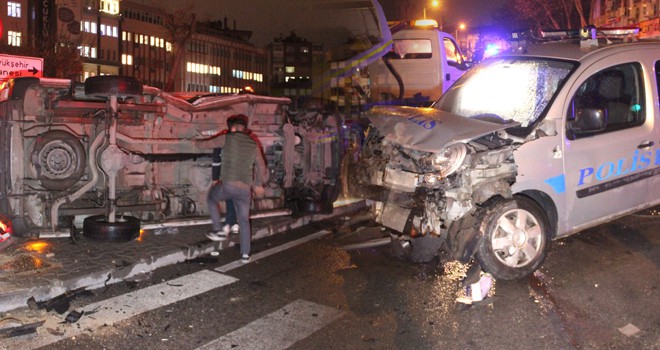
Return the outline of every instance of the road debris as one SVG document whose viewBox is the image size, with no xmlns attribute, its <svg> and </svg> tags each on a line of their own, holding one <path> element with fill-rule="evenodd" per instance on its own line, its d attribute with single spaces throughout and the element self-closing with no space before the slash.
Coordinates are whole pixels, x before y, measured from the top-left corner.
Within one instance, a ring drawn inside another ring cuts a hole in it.
<svg viewBox="0 0 660 350">
<path fill-rule="evenodd" d="M 64 322 L 61 323 L 75 323 L 82 317 L 85 312 L 83 311 L 77 312 L 79 311 L 72 310 L 74 311 L 69 312 L 65 318 Z"/>
<path fill-rule="evenodd" d="M 641 331 L 640 329 L 631 323 L 628 323 L 628 324 L 622 327 L 618 328 L 618 331 L 624 335 L 628 337 L 630 337 L 638 335 Z"/>
<path fill-rule="evenodd" d="M 22 324 L 19 319 L 12 318 L 8 318 L 0 320 L 0 324 L 5 322 L 12 321 L 16 322 L 20 325 L 0 328 L 0 339 L 15 337 L 35 333 L 37 328 L 43 325 L 46 321 L 40 321 L 26 324 Z"/>
<path fill-rule="evenodd" d="M 34 311 L 44 309 L 49 312 L 55 310 L 59 314 L 64 314 L 70 307 L 70 302 L 75 298 L 79 296 L 90 296 L 94 294 L 89 291 L 85 290 L 81 288 L 76 290 L 66 292 L 46 301 L 37 302 L 34 297 L 30 297 L 27 301 L 27 305 L 30 309 Z"/>
<path fill-rule="evenodd" d="M 465 273 L 465 277 L 462 282 L 464 288 L 461 289 L 456 299 L 456 301 L 463 304 L 472 305 L 494 295 L 494 288 L 495 280 L 490 274 L 482 271 L 480 265 L 476 263 L 469 267 Z"/>
<path fill-rule="evenodd" d="M 356 250 L 361 249 L 372 248 L 387 245 L 391 243 L 391 238 L 387 237 L 383 238 L 380 238 L 367 241 L 359 243 L 346 245 L 342 246 L 342 249 L 346 251 Z"/>
</svg>

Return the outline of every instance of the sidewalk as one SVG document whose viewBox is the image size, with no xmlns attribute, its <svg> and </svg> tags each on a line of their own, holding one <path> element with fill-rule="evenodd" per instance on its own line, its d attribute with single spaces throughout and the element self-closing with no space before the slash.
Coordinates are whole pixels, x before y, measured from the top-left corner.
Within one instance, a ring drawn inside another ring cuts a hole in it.
<svg viewBox="0 0 660 350">
<path fill-rule="evenodd" d="M 146 231 L 136 240 L 125 243 L 101 243 L 82 238 L 74 245 L 69 238 L 59 238 L 32 240 L 13 238 L 14 243 L 0 252 L 0 313 L 27 307 L 27 300 L 32 296 L 38 301 L 45 301 L 67 292 L 83 288 L 88 289 L 95 289 L 170 265 L 197 258 L 234 245 L 236 238 L 223 242 L 213 242 L 204 237 L 209 226 L 190 226 L 177 228 L 165 228 Z M 253 240 L 262 238 L 306 225 L 310 223 L 355 212 L 366 207 L 364 200 L 345 204 L 336 205 L 332 214 L 310 215 L 298 217 L 283 217 L 265 218 L 252 220 Z"/>
</svg>

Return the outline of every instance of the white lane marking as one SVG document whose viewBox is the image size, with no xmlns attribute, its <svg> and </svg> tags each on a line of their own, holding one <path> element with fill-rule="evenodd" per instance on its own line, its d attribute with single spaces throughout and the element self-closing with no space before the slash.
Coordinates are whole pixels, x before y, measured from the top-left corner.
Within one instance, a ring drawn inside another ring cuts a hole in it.
<svg viewBox="0 0 660 350">
<path fill-rule="evenodd" d="M 343 312 L 330 307 L 303 300 L 297 300 L 271 313 L 217 339 L 197 349 L 198 350 L 225 349 L 255 349 L 273 350 L 286 349 L 299 341 L 308 337 L 315 332 L 321 329 L 342 316 Z"/>
<path fill-rule="evenodd" d="M 293 241 L 288 242 L 279 246 L 251 255 L 251 262 L 261 259 L 280 252 L 309 241 L 316 239 L 329 233 L 326 229 Z M 239 260 L 236 260 L 213 270 L 224 273 L 244 265 L 246 265 Z"/>
<path fill-rule="evenodd" d="M 82 308 L 85 312 L 98 311 L 92 314 L 84 314 L 77 323 L 64 325 L 59 324 L 63 319 L 54 315 L 49 315 L 36 337 L 18 338 L 2 341 L 0 348 L 13 349 L 33 349 L 84 333 L 88 330 L 93 330 L 104 325 L 111 325 L 145 312 L 177 302 L 238 281 L 236 278 L 208 270 L 203 270 L 194 273 L 95 303 L 86 306 Z M 64 331 L 64 335 L 57 336 L 45 331 L 49 328 Z"/>
</svg>

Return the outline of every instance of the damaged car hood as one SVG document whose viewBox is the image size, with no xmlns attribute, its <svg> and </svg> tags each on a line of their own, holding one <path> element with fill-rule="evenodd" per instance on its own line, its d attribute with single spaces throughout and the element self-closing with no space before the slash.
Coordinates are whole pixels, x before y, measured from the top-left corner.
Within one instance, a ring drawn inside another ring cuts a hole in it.
<svg viewBox="0 0 660 350">
<path fill-rule="evenodd" d="M 436 152 L 449 145 L 460 142 L 466 142 L 493 132 L 519 125 L 518 123 L 511 123 L 501 124 L 463 117 L 432 108 L 422 108 L 391 106 L 377 106 L 372 108 L 367 112 L 367 116 L 375 128 L 389 141 L 394 142 L 411 149 L 428 152 Z"/>
</svg>

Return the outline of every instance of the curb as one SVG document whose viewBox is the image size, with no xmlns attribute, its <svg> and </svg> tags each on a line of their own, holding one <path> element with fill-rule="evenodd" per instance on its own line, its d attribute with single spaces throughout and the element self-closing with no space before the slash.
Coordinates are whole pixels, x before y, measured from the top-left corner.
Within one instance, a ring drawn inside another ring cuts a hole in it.
<svg viewBox="0 0 660 350">
<path fill-rule="evenodd" d="M 80 289 L 93 290 L 131 278 L 154 271 L 159 268 L 191 260 L 201 256 L 207 255 L 216 250 L 222 250 L 234 246 L 234 242 L 225 245 L 210 241 L 205 241 L 178 247 L 167 252 L 145 256 L 134 263 L 126 266 L 102 269 L 97 271 L 65 280 L 55 279 L 49 280 L 49 284 L 29 288 L 4 292 L 0 291 L 0 312 L 7 312 L 27 307 L 27 300 L 33 296 L 37 302 L 52 299 L 64 293 Z M 303 216 L 294 220 L 272 223 L 253 231 L 253 241 L 304 226 L 310 223 L 345 215 L 366 208 L 367 204 L 364 200 L 335 207 L 332 214 L 316 214 Z"/>
</svg>

